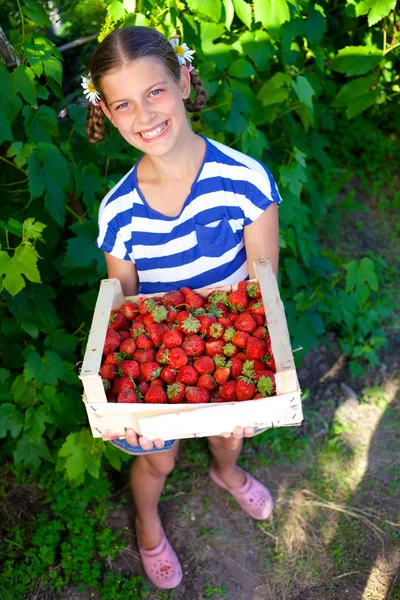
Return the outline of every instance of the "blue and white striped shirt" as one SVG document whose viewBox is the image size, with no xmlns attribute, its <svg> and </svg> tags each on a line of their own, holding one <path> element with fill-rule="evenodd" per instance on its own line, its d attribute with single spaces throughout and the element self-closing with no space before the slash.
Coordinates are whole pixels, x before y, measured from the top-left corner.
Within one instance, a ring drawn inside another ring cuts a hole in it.
<svg viewBox="0 0 400 600">
<path fill-rule="evenodd" d="M 205 137 L 206 152 L 197 176 L 178 216 L 172 217 L 163 215 L 148 205 L 139 188 L 137 178 L 137 163 L 104 198 L 100 205 L 98 247 L 115 257 L 125 260 L 131 260 L 136 266 L 140 283 L 140 293 L 157 293 L 185 287 L 196 288 L 237 283 L 248 276 L 244 243 L 244 227 L 256 220 L 270 204 L 281 200 L 276 184 L 270 172 L 264 165 L 242 153 Z"/>
</svg>

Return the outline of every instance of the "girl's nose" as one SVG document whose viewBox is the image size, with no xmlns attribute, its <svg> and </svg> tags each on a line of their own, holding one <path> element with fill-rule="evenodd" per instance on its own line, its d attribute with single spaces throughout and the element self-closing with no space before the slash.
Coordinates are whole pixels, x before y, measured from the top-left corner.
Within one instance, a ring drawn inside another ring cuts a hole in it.
<svg viewBox="0 0 400 600">
<path fill-rule="evenodd" d="M 150 107 L 147 103 L 143 103 L 139 105 L 138 104 L 136 116 L 139 123 L 145 125 L 145 124 L 149 124 L 152 122 L 153 118 L 153 111 L 151 105 Z"/>
</svg>

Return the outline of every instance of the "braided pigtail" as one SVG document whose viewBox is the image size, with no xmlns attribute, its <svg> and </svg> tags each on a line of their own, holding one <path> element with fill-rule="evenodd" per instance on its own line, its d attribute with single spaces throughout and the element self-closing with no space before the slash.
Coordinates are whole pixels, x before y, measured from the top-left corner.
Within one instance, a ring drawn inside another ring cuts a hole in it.
<svg viewBox="0 0 400 600">
<path fill-rule="evenodd" d="M 100 106 L 94 105 L 91 101 L 88 107 L 86 127 L 86 132 L 88 140 L 92 143 L 103 141 L 105 138 L 104 114 Z"/>
<path fill-rule="evenodd" d="M 195 91 L 195 98 L 193 101 L 189 98 L 185 100 L 186 109 L 190 112 L 198 112 L 205 105 L 207 94 L 195 69 L 190 70 L 191 84 Z"/>
</svg>

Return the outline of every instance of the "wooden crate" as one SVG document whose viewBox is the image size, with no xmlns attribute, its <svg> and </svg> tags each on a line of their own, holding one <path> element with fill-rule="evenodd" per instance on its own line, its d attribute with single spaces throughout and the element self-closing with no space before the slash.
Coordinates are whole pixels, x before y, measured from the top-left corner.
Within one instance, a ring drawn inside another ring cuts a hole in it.
<svg viewBox="0 0 400 600">
<path fill-rule="evenodd" d="M 122 437 L 126 428 L 130 428 L 152 440 L 159 438 L 164 440 L 217 435 L 227 431 L 232 431 L 235 426 L 250 426 L 260 429 L 275 427 L 299 425 L 303 419 L 301 403 L 301 395 L 292 353 L 283 305 L 281 301 L 277 284 L 269 259 L 261 259 L 254 263 L 257 279 L 260 285 L 276 368 L 276 395 L 263 399 L 212 404 L 156 404 L 136 403 L 128 404 L 108 403 L 99 372 L 101 364 L 103 348 L 111 310 L 118 309 L 124 301 L 119 279 L 105 279 L 101 284 L 80 376 L 84 389 L 83 397 L 92 431 L 94 437 L 101 437 L 106 430 Z M 217 287 L 229 292 L 237 289 L 237 285 Z M 195 290 L 204 295 L 209 292 L 210 288 Z M 145 297 L 160 296 L 164 294 L 152 294 Z M 128 299 L 137 300 L 137 296 Z"/>
</svg>

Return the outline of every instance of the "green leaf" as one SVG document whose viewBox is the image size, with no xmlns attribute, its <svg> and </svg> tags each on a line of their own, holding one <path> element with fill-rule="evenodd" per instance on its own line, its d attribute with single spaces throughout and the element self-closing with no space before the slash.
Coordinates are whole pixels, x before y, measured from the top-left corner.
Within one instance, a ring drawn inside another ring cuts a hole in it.
<svg viewBox="0 0 400 600">
<path fill-rule="evenodd" d="M 361 75 L 369 71 L 377 66 L 382 58 L 382 51 L 375 46 L 347 46 L 347 47 L 340 49 L 337 55 L 331 64 L 331 68 L 336 71 L 344 73 L 349 77 L 356 75 Z"/>
<path fill-rule="evenodd" d="M 26 382 L 33 381 L 40 384 L 47 384 L 51 386 L 57 385 L 59 379 L 62 379 L 64 375 L 64 364 L 59 355 L 52 351 L 46 350 L 43 357 L 31 346 L 30 346 L 23 352 L 26 359 L 24 370 L 24 377 Z"/>
<path fill-rule="evenodd" d="M 52 136 L 55 137 L 59 136 L 55 111 L 49 107 L 41 104 L 37 110 L 32 109 L 30 106 L 25 106 L 23 110 L 23 114 L 25 117 L 25 124 L 27 136 L 29 141 L 37 145 L 42 142 L 52 143 Z"/>
<path fill-rule="evenodd" d="M 87 469 L 94 477 L 97 477 L 103 451 L 102 448 L 102 441 L 95 440 L 87 429 L 83 429 L 79 432 L 70 434 L 59 451 L 59 456 L 66 459 L 65 467 L 70 481 L 81 477 Z M 89 469 L 90 465 L 95 466 Z"/>
<path fill-rule="evenodd" d="M 91 163 L 83 166 L 79 165 L 77 169 L 76 186 L 76 192 L 77 196 L 83 195 L 83 201 L 91 215 L 94 211 L 95 207 L 97 208 L 96 199 L 96 193 L 100 196 L 102 195 L 102 178 L 99 170 L 97 166 Z"/>
<path fill-rule="evenodd" d="M 231 64 L 228 71 L 229 75 L 239 78 L 246 78 L 256 74 L 253 66 L 246 59 L 240 58 Z"/>
<path fill-rule="evenodd" d="M 26 15 L 37 25 L 42 28 L 47 28 L 51 27 L 51 22 L 45 10 L 39 3 L 34 0 L 24 0 L 26 4 L 21 6 Z"/>
<path fill-rule="evenodd" d="M 44 241 L 41 234 L 43 230 L 48 226 L 36 220 L 33 218 L 29 218 L 24 221 L 22 226 L 23 230 L 23 237 L 29 239 L 35 240 Z"/>
<path fill-rule="evenodd" d="M 64 263 L 66 266 L 73 267 L 77 265 L 81 267 L 93 267 L 93 263 L 97 263 L 97 269 L 102 269 L 103 263 L 102 254 L 96 246 L 96 241 L 98 233 L 98 226 L 95 220 L 86 220 L 76 223 L 71 226 L 71 230 L 75 233 L 77 237 L 68 240 Z"/>
<path fill-rule="evenodd" d="M 76 132 L 82 137 L 86 138 L 86 119 L 87 109 L 82 106 L 74 105 L 69 108 L 68 112 L 74 123 L 74 127 Z"/>
<path fill-rule="evenodd" d="M 290 21 L 290 14 L 288 4 L 286 0 L 254 0 L 254 4 L 255 22 L 260 21 L 270 34 L 274 36 L 277 34 L 282 24 L 286 21 Z"/>
<path fill-rule="evenodd" d="M 110 4 L 109 4 L 107 8 L 107 12 L 109 16 L 112 20 L 117 21 L 123 19 L 125 15 L 125 10 L 123 5 L 121 1 L 119 0 L 112 0 Z"/>
<path fill-rule="evenodd" d="M 351 292 L 354 288 L 358 280 L 358 268 L 357 264 L 355 260 L 353 260 L 348 263 L 345 266 L 346 271 L 347 271 L 345 292 L 347 293 Z"/>
<path fill-rule="evenodd" d="M 30 192 L 32 199 L 39 197 L 43 194 L 44 190 L 44 182 L 42 178 L 41 163 L 38 152 L 34 151 L 29 155 L 28 160 L 28 168 L 29 186 Z"/>
<path fill-rule="evenodd" d="M 307 19 L 304 20 L 305 35 L 311 47 L 317 48 L 321 41 L 327 29 L 327 25 L 325 15 L 322 7 L 316 4 L 310 11 Z"/>
<path fill-rule="evenodd" d="M 11 124 L 3 113 L 0 113 L 0 142 L 11 141 L 13 141 L 13 135 L 11 127 Z"/>
<path fill-rule="evenodd" d="M 29 407 L 25 414 L 25 419 L 24 430 L 30 432 L 34 439 L 40 440 L 44 433 L 46 429 L 46 423 L 51 422 L 48 412 L 47 408 L 43 405 L 38 407 Z"/>
<path fill-rule="evenodd" d="M 367 257 L 363 257 L 360 262 L 359 273 L 359 278 L 368 283 L 370 287 L 373 291 L 378 291 L 379 287 L 377 277 L 375 271 L 375 265 L 373 261 Z"/>
<path fill-rule="evenodd" d="M 33 246 L 29 244 L 22 244 L 16 248 L 12 261 L 12 268 L 22 274 L 30 281 L 37 283 L 41 282 L 40 274 L 37 268 L 37 262 L 39 255 Z"/>
<path fill-rule="evenodd" d="M 257 98 L 260 99 L 264 106 L 280 103 L 285 101 L 289 95 L 289 89 L 288 87 L 291 82 L 291 77 L 285 73 L 278 72 L 271 78 L 265 82 L 258 94 Z"/>
<path fill-rule="evenodd" d="M 52 331 L 45 339 L 44 344 L 44 348 L 54 350 L 63 360 L 76 361 L 77 357 L 76 352 L 76 347 L 78 343 L 78 338 L 67 333 L 62 329 L 57 329 L 56 331 Z"/>
<path fill-rule="evenodd" d="M 17 294 L 24 288 L 25 284 L 24 280 L 20 272 L 19 272 L 13 268 L 13 261 L 11 257 L 4 251 L 0 251 L 0 276 L 4 275 L 3 285 L 6 290 L 13 296 Z"/>
<path fill-rule="evenodd" d="M 24 464 L 27 468 L 35 469 L 39 468 L 41 463 L 41 459 L 47 460 L 51 460 L 51 456 L 44 440 L 45 439 L 36 440 L 29 433 L 19 440 L 16 449 L 13 454 L 16 465 Z"/>
<path fill-rule="evenodd" d="M 62 63 L 56 57 L 52 56 L 44 62 L 44 69 L 47 77 L 54 79 L 61 86 L 62 80 Z"/>
<path fill-rule="evenodd" d="M 16 165 L 20 168 L 26 165 L 27 159 L 31 153 L 35 145 L 28 143 L 24 144 L 20 141 L 12 143 L 7 151 L 7 157 L 13 158 Z"/>
<path fill-rule="evenodd" d="M 5 438 L 9 430 L 12 436 L 12 437 L 16 438 L 19 434 L 22 428 L 24 418 L 22 413 L 16 409 L 15 405 L 10 403 L 0 404 L 0 438 Z"/>
<path fill-rule="evenodd" d="M 248 29 L 251 29 L 251 22 L 252 18 L 250 5 L 244 0 L 233 0 L 233 4 L 236 14 L 241 21 L 246 25 Z"/>
<path fill-rule="evenodd" d="M 225 25 L 228 30 L 230 29 L 234 16 L 234 7 L 232 1 L 233 0 L 222 0 L 223 5 L 225 10 Z"/>
<path fill-rule="evenodd" d="M 275 49 L 271 42 L 269 35 L 264 30 L 258 30 L 254 32 L 250 31 L 245 31 L 238 39 L 238 41 L 234 44 L 234 48 L 238 50 L 253 61 L 257 68 L 261 70 L 265 70 L 270 60 L 275 54 Z"/>
<path fill-rule="evenodd" d="M 364 111 L 373 104 L 379 95 L 379 90 L 370 88 L 375 87 L 375 78 L 372 74 L 368 76 L 361 77 L 351 81 L 342 87 L 331 105 L 334 107 L 338 107 L 347 106 L 346 113 L 349 119 Z"/>
<path fill-rule="evenodd" d="M 35 76 L 32 70 L 28 67 L 24 65 L 20 65 L 12 72 L 10 81 L 11 87 L 11 94 L 15 94 L 20 93 L 21 95 L 27 103 L 37 105 L 37 99 L 35 86 L 34 82 Z"/>
<path fill-rule="evenodd" d="M 297 162 L 292 162 L 290 166 L 283 165 L 279 170 L 281 178 L 281 182 L 283 186 L 287 186 L 292 193 L 296 196 L 299 197 L 304 184 L 307 180 L 307 174 L 303 166 Z"/>
<path fill-rule="evenodd" d="M 219 23 L 221 19 L 222 9 L 221 0 L 187 0 L 188 7 L 194 12 L 199 15 L 216 22 Z"/>
<path fill-rule="evenodd" d="M 300 101 L 305 104 L 308 108 L 313 109 L 313 105 L 312 96 L 315 95 L 315 92 L 307 79 L 303 76 L 298 76 L 296 79 L 291 81 L 291 86 L 295 91 Z"/>
<path fill-rule="evenodd" d="M 125 10 L 129 13 L 134 13 L 136 9 L 136 0 L 123 0 L 123 5 Z"/>
<path fill-rule="evenodd" d="M 251 122 L 249 122 L 245 132 L 243 133 L 241 141 L 241 150 L 245 153 L 250 155 L 260 161 L 265 150 L 270 150 L 269 146 L 268 141 L 264 133 L 256 128 L 256 126 Z"/>
<path fill-rule="evenodd" d="M 396 4 L 396 0 L 361 0 L 357 5 L 357 15 L 361 15 L 368 14 L 368 24 L 370 27 L 378 22 L 385 17 L 395 8 Z"/>
</svg>

